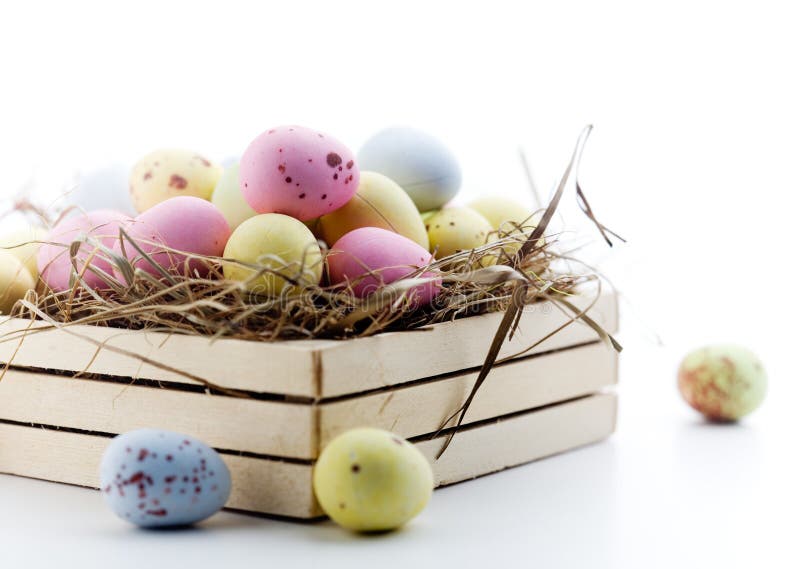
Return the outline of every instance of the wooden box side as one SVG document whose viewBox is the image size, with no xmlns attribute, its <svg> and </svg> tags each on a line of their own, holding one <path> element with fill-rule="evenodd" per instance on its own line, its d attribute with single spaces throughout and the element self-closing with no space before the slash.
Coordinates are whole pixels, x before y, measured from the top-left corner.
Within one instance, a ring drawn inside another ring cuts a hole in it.
<svg viewBox="0 0 800 569">
<path fill-rule="evenodd" d="M 282 395 L 313 400 L 360 392 L 477 367 L 482 363 L 502 314 L 492 313 L 434 325 L 422 330 L 381 334 L 366 338 L 340 341 L 308 340 L 270 343 L 223 339 L 212 339 L 159 332 L 131 331 L 91 326 L 75 326 L 60 330 L 46 329 L 45 324 L 16 319 L 0 320 L 0 335 L 23 330 L 30 326 L 44 330 L 30 334 L 21 341 L 14 336 L 5 336 L 0 343 L 0 362 L 12 361 L 15 367 L 80 372 L 194 385 L 208 382 L 219 386 L 262 394 Z M 529 306 L 522 317 L 518 334 L 504 346 L 501 357 L 506 357 L 530 345 L 570 319 L 547 302 Z M 584 343 L 596 339 L 595 331 L 577 321 L 528 353 L 537 353 Z M 616 296 L 610 292 L 601 296 L 590 314 L 609 331 L 615 331 L 617 324 Z M 575 303 L 585 306 L 592 300 L 586 297 L 575 297 Z"/>
<path fill-rule="evenodd" d="M 192 435 L 219 449 L 298 459 L 314 459 L 331 438 L 350 428 L 368 426 L 388 429 L 406 438 L 434 433 L 465 401 L 477 377 L 477 372 L 457 373 L 368 393 L 315 402 L 300 403 L 283 400 L 264 400 L 188 391 L 170 386 L 124 382 L 102 378 L 80 378 L 11 369 L 0 383 L 0 420 L 72 429 L 108 435 L 145 427 L 166 429 Z M 528 410 L 597 392 L 616 382 L 616 352 L 599 342 L 511 361 L 497 366 L 479 392 L 465 420 L 466 424 Z"/>
<path fill-rule="evenodd" d="M 599 394 L 494 421 L 474 425 L 459 432 L 447 452 L 437 461 L 433 460 L 445 437 L 419 439 L 415 444 L 432 463 L 436 486 L 442 486 L 485 475 L 604 439 L 614 431 L 616 418 L 616 397 L 612 394 Z M 111 438 L 102 436 L 0 423 L 0 472 L 97 488 L 100 458 Z M 313 464 L 284 461 L 223 453 L 222 457 L 232 472 L 233 492 L 226 506 L 235 510 L 305 519 L 319 518 L 322 513 L 313 495 L 312 478 Z"/>
</svg>

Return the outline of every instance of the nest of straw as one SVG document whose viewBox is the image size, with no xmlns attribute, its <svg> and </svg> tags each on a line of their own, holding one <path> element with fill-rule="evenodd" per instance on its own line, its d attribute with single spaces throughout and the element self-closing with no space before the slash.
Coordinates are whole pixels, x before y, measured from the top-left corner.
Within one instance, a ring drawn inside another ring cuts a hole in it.
<svg viewBox="0 0 800 569">
<path fill-rule="evenodd" d="M 582 132 L 570 161 L 547 207 L 526 221 L 489 236 L 487 244 L 432 261 L 428 266 L 414 269 L 406 278 L 381 287 L 362 300 L 352 293 L 353 284 L 334 286 L 303 281 L 308 267 L 282 265 L 279 259 L 271 258 L 270 266 L 244 265 L 252 271 L 251 281 L 271 272 L 295 285 L 280 297 L 262 296 L 251 291 L 248 283 L 225 280 L 222 267 L 236 260 L 195 256 L 161 247 L 162 251 L 182 259 L 186 266 L 168 272 L 121 229 L 118 238 L 123 252 L 132 247 L 138 253 L 132 260 L 97 240 L 84 236 L 64 248 L 72 263 L 71 289 L 54 293 L 40 281 L 37 288 L 16 304 L 12 316 L 43 321 L 58 329 L 83 324 L 257 341 L 276 341 L 307 338 L 343 339 L 366 336 L 393 330 L 413 330 L 441 322 L 494 311 L 505 312 L 467 401 L 442 424 L 447 426 L 457 416 L 455 434 L 480 387 L 495 364 L 504 340 L 512 335 L 527 304 L 549 301 L 567 315 L 565 323 L 527 348 L 526 352 L 578 320 L 588 325 L 615 350 L 622 348 L 588 313 L 593 303 L 580 310 L 570 299 L 579 290 L 594 288 L 595 299 L 600 297 L 603 278 L 570 254 L 560 241 L 560 235 L 547 230 L 579 160 L 591 127 Z M 612 237 L 620 238 L 597 220 L 575 176 L 575 189 L 580 206 L 610 246 Z M 421 306 L 413 300 L 413 289 L 434 280 L 440 283 L 440 292 L 429 305 Z M 89 270 L 106 284 L 98 289 L 84 285 Z M 107 260 L 113 270 L 104 272 L 91 263 L 94 256 Z M 189 270 L 199 264 L 208 270 L 207 274 Z M 452 439 L 451 434 L 439 452 L 441 457 Z M 27 206 L 42 217 L 43 211 Z M 0 341 L 8 340 L 7 334 L 0 334 Z"/>
<path fill-rule="evenodd" d="M 250 266 L 253 282 L 269 272 L 300 286 L 286 287 L 289 292 L 279 297 L 265 297 L 251 291 L 248 282 L 234 282 L 224 279 L 223 265 L 240 263 L 231 259 L 200 257 L 161 247 L 163 251 L 182 259 L 183 270 L 167 271 L 121 229 L 118 237 L 122 250 L 136 249 L 135 260 L 117 253 L 99 240 L 84 236 L 64 248 L 72 267 L 71 289 L 60 292 L 50 291 L 43 282 L 15 307 L 13 316 L 44 320 L 55 326 L 86 324 L 258 341 L 275 341 L 306 338 L 348 339 L 393 330 L 412 330 L 448 320 L 489 312 L 508 310 L 511 305 L 550 301 L 568 309 L 574 289 L 594 282 L 599 293 L 601 278 L 589 269 L 575 273 L 576 259 L 564 253 L 559 235 L 547 231 L 589 131 L 587 127 L 580 140 L 562 180 L 548 207 L 519 225 L 508 226 L 488 237 L 486 245 L 435 260 L 401 280 L 382 287 L 364 300 L 353 295 L 351 286 L 334 286 L 304 282 L 303 274 L 307 267 L 281 265 L 280 259 L 270 259 L 270 267 Z M 428 306 L 418 306 L 413 300 L 413 288 L 432 280 L 441 281 L 441 291 Z M 607 229 L 596 221 L 578 185 L 577 190 L 586 212 L 608 240 Z M 86 272 L 92 272 L 106 284 L 101 289 L 85 286 Z M 90 261 L 97 256 L 107 260 L 113 270 L 104 272 Z M 207 275 L 188 268 L 199 263 L 209 270 Z M 515 293 L 519 285 L 524 285 L 525 294 Z"/>
</svg>

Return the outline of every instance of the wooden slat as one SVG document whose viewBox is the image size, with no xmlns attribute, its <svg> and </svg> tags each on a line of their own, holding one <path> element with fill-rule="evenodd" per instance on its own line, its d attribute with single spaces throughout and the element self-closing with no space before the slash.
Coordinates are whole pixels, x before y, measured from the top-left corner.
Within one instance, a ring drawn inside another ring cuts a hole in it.
<svg viewBox="0 0 800 569">
<path fill-rule="evenodd" d="M 601 440 L 613 432 L 616 418 L 616 396 L 609 394 L 600 394 L 516 416 L 509 419 L 474 427 L 459 433 L 444 456 L 433 464 L 436 484 L 442 486 L 483 475 Z M 0 424 L 0 472 L 93 487 L 98 487 L 98 467 L 102 453 L 110 439 L 96 436 L 6 424 Z M 307 519 L 317 517 L 321 513 L 314 499 L 311 481 L 312 466 L 239 456 L 223 455 L 231 471 L 233 480 L 233 493 L 226 507 L 242 510 Z M 440 438 L 416 443 L 431 461 L 444 440 Z"/>
<path fill-rule="evenodd" d="M 345 430 L 360 426 L 373 426 L 386 429 L 408 438 L 435 432 L 442 426 L 442 422 L 461 406 L 475 381 L 478 373 L 457 374 L 376 393 L 317 405 L 247 399 L 104 381 L 9 370 L 0 384 L 0 419 L 29 423 L 57 425 L 88 431 L 116 434 L 143 427 L 160 428 L 192 435 L 217 448 L 301 459 L 313 459 L 330 439 Z M 616 352 L 598 343 L 510 362 L 494 369 L 470 409 L 465 424 L 522 411 L 592 393 L 614 383 L 616 379 Z"/>
<path fill-rule="evenodd" d="M 616 427 L 617 401 L 616 395 L 611 393 L 592 396 L 467 430 L 458 434 L 440 459 L 433 462 L 442 444 L 442 438 L 421 442 L 417 446 L 434 465 L 434 476 L 437 487 L 459 482 L 495 472 L 601 440 L 611 435 Z"/>
<path fill-rule="evenodd" d="M 361 339 L 342 341 L 311 340 L 267 343 L 222 339 L 213 342 L 205 338 L 84 326 L 70 327 L 74 335 L 58 329 L 30 335 L 22 342 L 0 339 L 0 362 L 6 362 L 14 356 L 14 366 L 88 372 L 100 374 L 186 383 L 198 383 L 177 372 L 141 362 L 136 358 L 96 348 L 87 338 L 123 349 L 221 386 L 258 392 L 318 398 L 354 393 L 480 366 L 502 315 L 495 313 L 435 325 L 420 331 L 389 333 Z M 550 304 L 530 306 L 521 319 L 519 331 L 504 347 L 501 356 L 508 355 L 530 345 L 569 319 Z M 543 343 L 533 353 L 575 345 L 596 339 L 596 334 L 582 323 L 576 323 Z M 610 291 L 602 297 L 590 314 L 611 332 L 617 327 L 616 298 Z M 0 335 L 27 327 L 30 323 L 17 319 L 0 320 Z M 576 298 L 577 305 L 586 305 L 591 299 Z"/>
<path fill-rule="evenodd" d="M 74 429 L 117 434 L 143 427 L 159 428 L 189 434 L 217 448 L 296 458 L 315 458 L 318 447 L 314 425 L 316 410 L 309 405 L 221 396 L 93 380 L 86 380 L 46 374 L 9 370 L 0 384 L 0 419 L 30 423 L 67 426 Z"/>
<path fill-rule="evenodd" d="M 95 488 L 99 487 L 99 466 L 102 454 L 111 439 L 99 436 L 4 424 L 0 424 L 0 472 Z M 311 478 L 312 468 L 308 465 L 227 455 L 221 455 L 231 471 L 233 487 L 227 507 L 249 511 L 300 518 L 319 517 L 321 513 L 313 497 Z"/>
<path fill-rule="evenodd" d="M 321 395 L 327 397 L 393 385 L 417 379 L 478 367 L 483 363 L 503 314 L 495 313 L 432 326 L 428 331 L 390 333 L 338 343 L 335 348 L 327 348 L 321 352 L 322 381 Z M 517 331 L 512 339 L 505 342 L 500 353 L 500 359 L 509 356 L 530 346 L 570 319 L 547 302 L 528 306 L 522 317 Z M 597 339 L 597 334 L 582 322 L 577 322 L 530 351 L 528 355 L 576 345 Z M 617 330 L 617 307 L 615 294 L 605 294 L 598 302 L 592 314 L 610 333 Z M 576 303 L 585 306 L 590 300 L 583 298 Z"/>
<path fill-rule="evenodd" d="M 562 401 L 596 392 L 617 382 L 617 353 L 602 342 L 525 359 L 513 361 L 493 369 L 469 409 L 464 424 L 480 421 Z M 441 428 L 444 421 L 463 405 L 477 378 L 477 372 L 454 375 L 435 381 L 398 388 L 321 406 L 320 415 L 320 441 L 323 446 L 335 436 L 348 429 L 360 426 L 372 426 L 389 430 L 407 438 L 435 432 Z M 456 424 L 454 416 L 448 426 Z"/>
</svg>

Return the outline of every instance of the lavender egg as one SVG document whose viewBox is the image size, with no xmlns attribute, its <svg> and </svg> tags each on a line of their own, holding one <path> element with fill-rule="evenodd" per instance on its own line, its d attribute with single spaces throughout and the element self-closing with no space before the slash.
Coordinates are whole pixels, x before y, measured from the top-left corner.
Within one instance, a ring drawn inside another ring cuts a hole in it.
<svg viewBox="0 0 800 569">
<path fill-rule="evenodd" d="M 190 525 L 205 519 L 222 509 L 231 493 L 231 479 L 229 470 L 216 451 L 193 437 L 168 431 L 153 429 L 138 429 L 115 437 L 106 449 L 101 462 L 100 473 L 101 490 L 109 507 L 122 519 L 142 527 L 156 527 Z"/>
<path fill-rule="evenodd" d="M 378 132 L 365 142 L 358 153 L 358 162 L 361 170 L 377 172 L 386 176 L 402 187 L 410 196 L 420 212 L 441 208 L 457 194 L 461 185 L 462 175 L 458 161 L 448 148 L 440 141 L 426 132 L 404 127 L 392 127 Z"/>
</svg>

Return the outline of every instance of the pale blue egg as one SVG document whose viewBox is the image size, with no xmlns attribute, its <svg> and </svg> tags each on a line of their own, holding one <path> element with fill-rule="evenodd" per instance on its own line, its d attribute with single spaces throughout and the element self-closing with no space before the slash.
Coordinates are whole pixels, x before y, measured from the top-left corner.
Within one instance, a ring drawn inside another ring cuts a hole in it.
<svg viewBox="0 0 800 569">
<path fill-rule="evenodd" d="M 195 438 L 178 433 L 154 429 L 140 429 L 120 435 L 113 439 L 103 455 L 100 472 L 101 490 L 108 505 L 120 518 L 143 527 L 176 526 L 193 524 L 207 518 L 221 509 L 228 499 L 231 489 L 230 472 L 216 451 Z"/>
<path fill-rule="evenodd" d="M 366 141 L 358 153 L 357 162 L 361 170 L 378 172 L 390 178 L 402 187 L 410 196 L 420 211 L 427 211 L 440 208 L 455 196 L 461 185 L 461 169 L 455 157 L 444 144 L 434 137 L 422 131 L 405 127 L 392 127 L 380 131 Z"/>
</svg>

